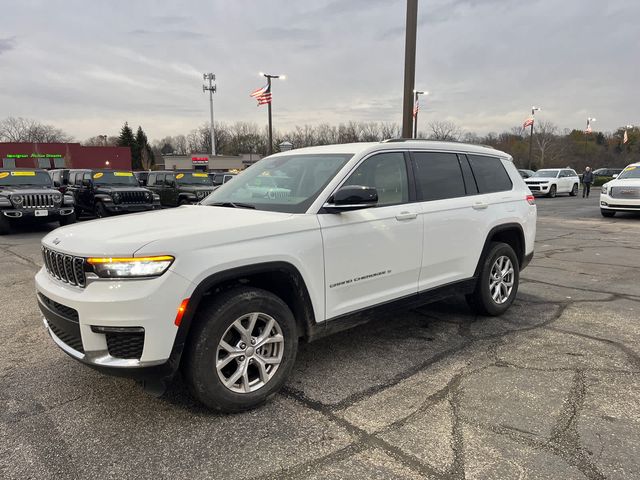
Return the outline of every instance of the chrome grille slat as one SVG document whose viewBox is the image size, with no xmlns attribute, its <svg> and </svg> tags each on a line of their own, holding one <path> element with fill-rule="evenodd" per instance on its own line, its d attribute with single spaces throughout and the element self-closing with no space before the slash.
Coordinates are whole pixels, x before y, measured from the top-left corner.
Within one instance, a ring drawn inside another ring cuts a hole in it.
<svg viewBox="0 0 640 480">
<path fill-rule="evenodd" d="M 23 197 L 23 202 L 22 204 L 23 208 L 35 209 L 36 208 L 51 208 L 55 206 L 55 203 L 53 199 L 53 194 L 24 194 Z"/>
<path fill-rule="evenodd" d="M 636 199 L 640 198 L 640 187 L 633 186 L 625 187 L 615 186 L 611 187 L 610 195 L 612 198 L 631 199 Z"/>
<path fill-rule="evenodd" d="M 48 273 L 53 277 L 63 282 L 84 288 L 86 285 L 86 279 L 84 271 L 84 265 L 85 259 L 81 257 L 75 257 L 71 255 L 60 253 L 43 246 L 42 250 L 44 265 Z"/>
</svg>

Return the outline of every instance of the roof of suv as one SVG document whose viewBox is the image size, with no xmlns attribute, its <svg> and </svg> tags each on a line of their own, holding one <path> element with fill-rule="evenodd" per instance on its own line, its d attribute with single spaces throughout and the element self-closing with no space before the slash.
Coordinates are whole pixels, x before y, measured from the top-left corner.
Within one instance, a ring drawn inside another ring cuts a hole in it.
<svg viewBox="0 0 640 480">
<path fill-rule="evenodd" d="M 301 148 L 279 153 L 275 155 L 316 154 L 344 153 L 357 154 L 363 154 L 374 151 L 385 150 L 396 150 L 400 148 L 407 149 L 422 149 L 465 152 L 496 156 L 507 158 L 512 158 L 504 152 L 488 147 L 464 143 L 427 140 L 399 139 L 380 142 L 369 142 L 328 145 Z"/>
</svg>

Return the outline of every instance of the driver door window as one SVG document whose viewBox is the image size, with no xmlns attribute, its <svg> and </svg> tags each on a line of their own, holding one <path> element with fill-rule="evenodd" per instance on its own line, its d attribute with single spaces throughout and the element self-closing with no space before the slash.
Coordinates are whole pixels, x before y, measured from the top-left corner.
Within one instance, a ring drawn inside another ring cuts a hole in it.
<svg viewBox="0 0 640 480">
<path fill-rule="evenodd" d="M 353 173 L 343 185 L 356 186 L 354 185 L 362 186 L 375 187 L 378 194 L 378 207 L 401 204 L 409 202 L 408 179 L 404 154 L 399 152 L 394 152 L 375 155 L 365 160 Z"/>
</svg>

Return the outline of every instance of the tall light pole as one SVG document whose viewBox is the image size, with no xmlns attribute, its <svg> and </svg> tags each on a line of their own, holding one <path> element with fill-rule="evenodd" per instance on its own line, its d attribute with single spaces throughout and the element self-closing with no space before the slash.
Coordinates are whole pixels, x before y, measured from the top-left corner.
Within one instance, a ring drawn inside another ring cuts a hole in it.
<svg viewBox="0 0 640 480">
<path fill-rule="evenodd" d="M 207 73 L 203 74 L 203 78 L 206 82 L 208 79 L 208 86 L 203 84 L 203 92 L 209 91 L 210 103 L 210 129 L 211 149 L 211 153 L 214 157 L 216 155 L 215 138 L 214 124 L 213 101 L 213 93 L 215 93 L 218 87 L 212 83 L 215 81 L 215 74 L 211 73 Z"/>
<path fill-rule="evenodd" d="M 584 159 L 587 160 L 587 146 L 588 136 L 591 132 L 592 131 L 591 127 L 591 123 L 596 121 L 596 118 L 591 117 L 587 117 L 586 123 L 585 138 Z"/>
<path fill-rule="evenodd" d="M 532 166 L 532 150 L 533 142 L 534 128 L 535 112 L 540 110 L 540 107 L 532 106 L 531 112 L 532 118 L 531 117 L 530 134 L 530 143 L 529 154 L 528 169 L 531 170 Z"/>
<path fill-rule="evenodd" d="M 418 126 L 418 121 L 419 105 L 418 103 L 419 99 L 419 95 L 427 95 L 430 93 L 427 91 L 422 91 L 414 90 L 414 95 L 413 120 L 413 138 L 417 138 Z"/>
<path fill-rule="evenodd" d="M 273 151 L 272 124 L 272 99 L 270 99 L 268 103 L 268 155 L 272 155 Z M 267 91 L 272 95 L 271 87 L 272 87 L 271 79 L 286 79 L 286 76 L 281 74 L 277 75 L 273 75 L 261 72 L 260 71 L 260 75 L 267 78 L 267 84 L 268 88 Z"/>
<path fill-rule="evenodd" d="M 406 30 L 405 47 L 404 89 L 403 104 L 403 109 L 402 138 L 411 138 L 412 134 L 413 107 L 412 103 L 415 80 L 416 37 L 417 29 L 417 22 L 418 0 L 407 0 Z"/>
</svg>

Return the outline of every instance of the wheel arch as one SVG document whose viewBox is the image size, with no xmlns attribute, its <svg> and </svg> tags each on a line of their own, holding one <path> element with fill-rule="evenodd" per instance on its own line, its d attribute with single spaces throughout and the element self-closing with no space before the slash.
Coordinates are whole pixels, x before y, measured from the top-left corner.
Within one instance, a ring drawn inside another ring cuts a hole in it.
<svg viewBox="0 0 640 480">
<path fill-rule="evenodd" d="M 517 256 L 520 270 L 524 268 L 523 264 L 526 260 L 525 255 L 525 240 L 523 227 L 517 223 L 507 223 L 493 227 L 488 233 L 473 276 L 477 278 L 479 276 L 483 261 L 490 248 L 491 242 L 504 242 L 511 246 L 514 250 Z"/>
<path fill-rule="evenodd" d="M 203 279 L 197 286 L 191 295 L 185 312 L 180 323 L 174 344 L 171 357 L 178 362 L 189 339 L 189 333 L 197 321 L 197 314 L 201 305 L 212 295 L 241 285 L 263 289 L 276 295 L 286 303 L 294 314 L 298 330 L 298 336 L 309 338 L 315 325 L 315 315 L 312 302 L 305 282 L 299 270 L 291 263 L 280 261 L 274 261 L 228 269 L 211 275 Z"/>
</svg>

